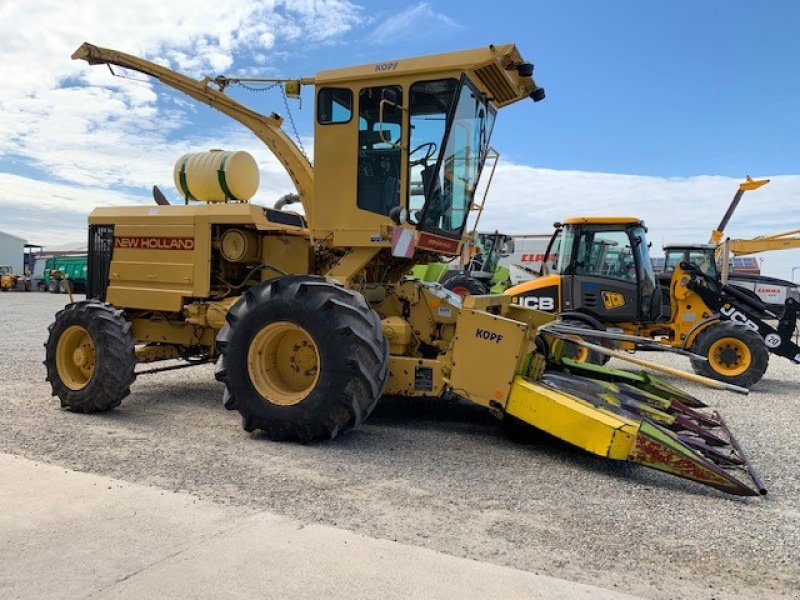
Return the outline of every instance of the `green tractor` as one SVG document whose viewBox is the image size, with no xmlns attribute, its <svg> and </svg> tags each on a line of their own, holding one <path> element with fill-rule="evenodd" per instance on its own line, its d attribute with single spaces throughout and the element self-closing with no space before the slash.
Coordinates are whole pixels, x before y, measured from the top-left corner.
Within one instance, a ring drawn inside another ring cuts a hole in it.
<svg viewBox="0 0 800 600">
<path fill-rule="evenodd" d="M 412 270 L 412 277 L 423 281 L 438 282 L 444 287 L 462 297 L 469 295 L 502 294 L 511 284 L 510 269 L 506 266 L 500 265 L 500 260 L 514 253 L 514 241 L 512 236 L 495 231 L 491 233 L 476 233 L 472 248 L 472 253 L 465 267 L 455 262 L 450 263 L 440 262 L 419 265 Z"/>
</svg>

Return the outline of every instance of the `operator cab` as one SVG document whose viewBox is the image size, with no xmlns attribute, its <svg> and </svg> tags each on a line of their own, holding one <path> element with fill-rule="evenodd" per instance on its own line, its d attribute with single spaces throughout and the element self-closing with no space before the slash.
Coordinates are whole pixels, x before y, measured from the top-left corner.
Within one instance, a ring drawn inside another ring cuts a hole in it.
<svg viewBox="0 0 800 600">
<path fill-rule="evenodd" d="M 562 275 L 562 310 L 578 310 L 592 314 L 604 322 L 626 322 L 649 321 L 661 315 L 661 296 L 657 294 L 658 286 L 649 255 L 649 244 L 643 222 L 635 218 L 588 218 L 567 218 L 562 225 L 558 222 L 545 257 L 543 271 Z"/>
<path fill-rule="evenodd" d="M 491 233 L 478 233 L 477 238 L 475 243 L 477 251 L 471 258 L 466 270 L 470 272 L 473 277 L 491 279 L 498 266 L 501 259 L 509 256 L 514 253 L 515 249 L 513 236 L 496 232 Z"/>
<path fill-rule="evenodd" d="M 533 65 L 525 62 L 513 44 L 316 73 L 315 82 L 317 89 L 313 214 L 309 222 L 316 236 L 333 239 L 333 246 L 355 247 L 388 245 L 393 228 L 416 229 L 415 248 L 439 254 L 459 255 L 480 177 L 490 149 L 489 144 L 498 109 L 528 97 L 539 102 L 545 95 L 532 78 Z M 354 210 L 345 208 L 342 199 L 355 196 Z"/>
<path fill-rule="evenodd" d="M 682 262 L 687 262 L 698 267 L 705 274 L 716 279 L 720 278 L 715 256 L 716 247 L 711 244 L 698 244 L 684 245 L 672 244 L 664 246 L 665 256 L 664 268 L 662 273 L 660 274 L 659 279 L 669 281 L 676 267 Z"/>
</svg>

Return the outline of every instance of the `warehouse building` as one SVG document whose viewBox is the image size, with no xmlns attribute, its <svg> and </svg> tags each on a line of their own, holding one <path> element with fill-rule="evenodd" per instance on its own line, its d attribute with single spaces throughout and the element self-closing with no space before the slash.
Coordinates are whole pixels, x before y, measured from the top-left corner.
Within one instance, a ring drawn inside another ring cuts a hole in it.
<svg viewBox="0 0 800 600">
<path fill-rule="evenodd" d="M 0 231 L 0 265 L 10 265 L 15 273 L 23 273 L 24 250 L 26 242 L 23 238 Z"/>
</svg>

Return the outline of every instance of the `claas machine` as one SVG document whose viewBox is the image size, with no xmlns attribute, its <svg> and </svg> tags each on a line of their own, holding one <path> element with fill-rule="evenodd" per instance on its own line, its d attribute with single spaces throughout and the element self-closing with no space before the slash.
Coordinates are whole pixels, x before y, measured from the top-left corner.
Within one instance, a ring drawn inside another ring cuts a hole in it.
<svg viewBox="0 0 800 600">
<path fill-rule="evenodd" d="M 232 117 L 253 132 L 283 164 L 296 187 L 303 214 L 248 203 L 256 177 L 243 166 L 237 177 L 231 163 L 249 161 L 238 153 L 214 152 L 180 158 L 175 169 L 176 185 L 186 201 L 171 205 L 157 193 L 157 204 L 94 209 L 89 218 L 89 264 L 86 300 L 70 304 L 57 314 L 46 344 L 47 377 L 64 407 L 83 412 L 107 410 L 120 404 L 134 381 L 136 364 L 175 359 L 216 362 L 216 378 L 225 384 L 224 407 L 240 412 L 245 431 L 259 430 L 273 440 L 297 439 L 303 442 L 334 437 L 364 421 L 382 395 L 435 397 L 450 394 L 482 406 L 499 419 L 529 424 L 589 452 L 612 459 L 636 462 L 742 496 L 766 491 L 724 421 L 695 398 L 647 374 L 585 366 L 551 354 L 539 337 L 552 315 L 516 306 L 505 296 L 472 296 L 464 301 L 439 285 L 405 278 L 412 266 L 459 254 L 467 238 L 464 231 L 498 111 L 514 102 L 545 97 L 532 77 L 533 68 L 511 44 L 321 72 L 286 84 L 315 86 L 314 167 L 281 127 L 281 116 L 259 114 L 224 94 L 230 78 L 195 80 L 128 54 L 83 44 L 72 58 L 140 71 Z"/>
<path fill-rule="evenodd" d="M 800 348 L 793 341 L 799 304 L 790 297 L 776 327 L 761 318 L 764 306 L 744 290 L 723 283 L 717 275 L 713 256 L 693 261 L 684 260 L 676 264 L 663 295 L 652 266 L 644 222 L 634 217 L 574 217 L 557 224 L 546 255 L 543 277 L 509 288 L 506 292 L 518 305 L 559 313 L 568 326 L 586 331 L 585 337 L 600 335 L 593 332 L 610 330 L 621 335 L 605 334 L 603 340 L 625 350 L 633 350 L 641 344 L 639 340 L 625 338 L 636 336 L 692 353 L 691 363 L 695 372 L 730 384 L 749 388 L 761 379 L 767 368 L 770 351 L 800 364 Z M 577 358 L 591 362 L 602 362 L 603 356 L 584 347 Z"/>
</svg>

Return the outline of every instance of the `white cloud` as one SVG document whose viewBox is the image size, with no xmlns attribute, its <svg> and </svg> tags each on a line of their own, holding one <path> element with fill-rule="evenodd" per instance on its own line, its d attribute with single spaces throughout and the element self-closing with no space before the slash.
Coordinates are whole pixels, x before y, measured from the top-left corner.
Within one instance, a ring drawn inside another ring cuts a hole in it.
<svg viewBox="0 0 800 600">
<path fill-rule="evenodd" d="M 262 73 L 275 69 L 274 56 L 285 56 L 287 43 L 326 43 L 366 22 L 362 9 L 346 0 L 170 0 L 105 1 L 7 0 L 0 2 L 0 37 L 3 41 L 3 84 L 0 88 L 0 154 L 44 174 L 38 179 L 0 172 L 0 204 L 4 229 L 15 230 L 36 243 L 64 243 L 83 238 L 86 214 L 95 206 L 151 202 L 148 189 L 156 183 L 173 199 L 177 195 L 172 185 L 172 164 L 181 153 L 216 147 L 248 149 L 257 158 L 263 175 L 259 201 L 268 204 L 293 188 L 282 167 L 254 136 L 239 126 L 222 126 L 205 132 L 190 129 L 206 108 L 149 81 L 132 81 L 111 77 L 107 69 L 68 59 L 83 40 L 120 49 L 163 63 L 198 77 L 226 70 L 250 72 L 255 64 Z M 548 170 L 501 162 L 481 228 L 497 228 L 514 232 L 549 232 L 553 222 L 571 214 L 634 214 L 648 221 L 656 250 L 663 241 L 704 241 L 721 216 L 739 181 L 722 177 L 665 178 Z M 800 176 L 782 176 L 763 189 L 747 194 L 730 227 L 730 234 L 743 237 L 787 229 L 800 224 Z M 378 23 L 367 39 L 374 43 L 458 27 L 457 23 L 423 1 Z M 765 269 L 788 278 L 790 267 L 800 263 L 797 251 L 769 254 Z"/>
<path fill-rule="evenodd" d="M 711 232 L 719 223 L 741 180 L 718 176 L 676 177 L 671 178 L 543 169 L 500 162 L 497 168 L 485 212 L 480 221 L 480 230 L 500 230 L 512 233 L 550 233 L 554 222 L 569 216 L 633 216 L 641 218 L 648 224 L 654 254 L 659 255 L 663 242 L 707 242 Z M 771 176 L 771 183 L 761 189 L 746 193 L 726 231 L 732 237 L 746 238 L 800 227 L 800 175 Z M 800 265 L 800 251 L 783 251 L 762 254 L 764 273 L 789 278 L 792 266 Z"/>
<path fill-rule="evenodd" d="M 370 43 L 377 44 L 395 42 L 401 38 L 409 38 L 425 36 L 433 34 L 440 34 L 444 30 L 458 28 L 460 24 L 442 13 L 437 12 L 426 2 L 421 2 L 401 12 L 392 14 L 374 28 L 367 39 Z"/>
<path fill-rule="evenodd" d="M 117 48 L 172 67 L 196 77 L 228 70 L 240 56 L 268 66 L 270 50 L 280 44 L 295 40 L 307 43 L 325 43 L 359 24 L 361 9 L 347 0 L 230 0 L 226 2 L 187 0 L 148 0 L 108 2 L 93 0 L 79 2 L 7 0 L 0 5 L 0 35 L 4 49 L 4 84 L 0 88 L 0 156 L 10 155 L 63 181 L 112 188 L 120 185 L 144 188 L 163 179 L 158 176 L 198 135 L 183 133 L 178 144 L 169 141 L 191 122 L 184 101 L 165 88 L 144 77 L 137 81 L 111 77 L 107 69 L 70 60 L 70 54 L 85 40 L 103 46 Z M 211 140 L 228 129 L 208 132 L 205 137 Z"/>
</svg>

